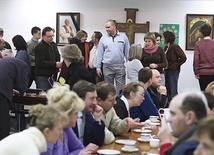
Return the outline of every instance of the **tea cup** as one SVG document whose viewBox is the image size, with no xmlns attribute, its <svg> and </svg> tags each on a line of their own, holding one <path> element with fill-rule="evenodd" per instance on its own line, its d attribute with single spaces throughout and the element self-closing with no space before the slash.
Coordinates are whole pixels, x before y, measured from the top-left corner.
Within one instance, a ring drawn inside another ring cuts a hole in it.
<svg viewBox="0 0 214 155">
<path fill-rule="evenodd" d="M 136 142 L 127 142 L 124 144 L 124 148 L 127 150 L 131 150 L 135 148 L 135 146 Z"/>
<path fill-rule="evenodd" d="M 157 148 L 159 145 L 160 140 L 155 138 L 151 138 L 153 139 L 150 139 L 150 147 L 155 148 Z"/>
<path fill-rule="evenodd" d="M 149 140 L 150 138 L 151 140 L 151 134 L 142 133 L 140 138 L 145 141 Z"/>
<path fill-rule="evenodd" d="M 157 122 L 158 120 L 158 116 L 150 116 L 149 119 L 151 122 Z"/>
</svg>

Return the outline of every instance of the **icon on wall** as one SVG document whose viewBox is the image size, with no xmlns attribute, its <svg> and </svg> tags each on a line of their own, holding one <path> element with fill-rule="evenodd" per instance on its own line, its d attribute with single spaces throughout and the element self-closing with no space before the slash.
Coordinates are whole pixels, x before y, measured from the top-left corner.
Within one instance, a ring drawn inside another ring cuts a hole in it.
<svg viewBox="0 0 214 155">
<path fill-rule="evenodd" d="M 57 45 L 61 45 L 68 44 L 69 42 L 69 38 L 70 38 L 76 35 L 76 32 L 80 30 L 80 13 L 57 13 L 56 20 L 56 41 Z"/>
</svg>

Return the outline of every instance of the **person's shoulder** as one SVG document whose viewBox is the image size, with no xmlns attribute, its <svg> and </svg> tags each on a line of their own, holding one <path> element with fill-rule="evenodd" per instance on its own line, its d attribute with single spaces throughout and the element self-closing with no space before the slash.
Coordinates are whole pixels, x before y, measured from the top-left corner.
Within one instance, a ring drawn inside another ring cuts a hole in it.
<svg viewBox="0 0 214 155">
<path fill-rule="evenodd" d="M 186 155 L 192 155 L 198 144 L 198 142 L 196 141 L 185 141 L 183 142 L 179 145 L 177 146 L 173 152 L 173 155 L 179 155 L 181 154 Z"/>
</svg>

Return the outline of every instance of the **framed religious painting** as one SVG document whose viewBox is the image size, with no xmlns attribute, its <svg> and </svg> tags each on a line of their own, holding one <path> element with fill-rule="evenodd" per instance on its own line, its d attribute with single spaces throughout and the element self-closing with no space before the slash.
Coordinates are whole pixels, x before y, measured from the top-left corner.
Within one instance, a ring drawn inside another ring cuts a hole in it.
<svg viewBox="0 0 214 155">
<path fill-rule="evenodd" d="M 80 29 L 80 13 L 57 13 L 56 18 L 56 41 L 57 45 L 64 45 L 69 43 L 69 38 L 70 38 L 76 35 L 77 31 L 81 30 Z"/>
<path fill-rule="evenodd" d="M 200 14 L 187 14 L 186 19 L 186 50 L 194 50 L 195 43 L 200 40 L 203 39 L 203 36 L 200 31 L 200 27 L 204 25 L 204 24 L 208 24 L 211 25 L 212 29 L 212 33 L 213 31 L 213 27 L 214 15 Z M 213 38 L 213 32 L 211 35 L 211 38 Z"/>
</svg>

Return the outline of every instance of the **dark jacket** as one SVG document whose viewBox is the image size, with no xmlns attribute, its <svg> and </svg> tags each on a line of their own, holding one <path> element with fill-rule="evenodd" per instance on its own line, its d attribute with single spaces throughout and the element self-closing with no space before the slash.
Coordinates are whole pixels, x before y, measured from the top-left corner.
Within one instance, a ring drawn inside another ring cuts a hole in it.
<svg viewBox="0 0 214 155">
<path fill-rule="evenodd" d="M 77 81 L 81 80 L 85 80 L 89 82 L 92 82 L 93 84 L 93 81 L 89 72 L 86 68 L 82 62 L 79 62 L 75 63 L 71 63 L 67 70 L 67 74 L 66 83 L 69 84 L 71 90 L 73 86 Z"/>
<path fill-rule="evenodd" d="M 152 86 L 151 86 L 147 89 L 154 103 L 158 109 L 160 108 L 164 108 L 168 107 L 169 103 L 168 104 L 168 99 L 166 95 L 160 94 L 157 90 L 157 89 Z"/>
<path fill-rule="evenodd" d="M 119 98 L 116 99 L 117 104 L 114 105 L 114 108 L 117 115 L 120 119 L 125 119 L 123 118 L 129 117 L 129 115 L 125 104 L 124 101 Z"/>
<path fill-rule="evenodd" d="M 12 102 L 13 94 L 13 89 L 15 89 L 19 91 L 20 95 L 23 95 L 27 88 L 28 84 L 28 76 L 30 71 L 30 67 L 22 60 L 12 57 L 8 57 L 0 60 L 0 93 L 1 93 L 8 98 L 9 101 Z"/>
<path fill-rule="evenodd" d="M 179 45 L 173 44 L 172 43 L 169 47 L 169 49 L 167 46 L 163 49 L 166 51 L 166 56 L 168 63 L 168 65 L 167 69 L 174 70 L 179 70 L 180 72 L 180 67 L 186 60 L 187 59 L 185 54 L 184 52 Z M 166 49 L 168 48 L 168 50 Z"/>
<path fill-rule="evenodd" d="M 101 125 L 96 121 L 93 119 L 92 114 L 88 112 L 88 113 L 85 114 L 85 126 L 83 140 L 83 145 L 86 146 L 90 143 L 93 143 L 99 146 L 102 146 L 104 141 L 105 135 L 104 128 L 105 130 L 105 125 L 103 121 L 101 121 Z M 77 136 L 78 137 L 79 137 L 78 130 L 78 128 L 77 123 L 76 125 L 73 129 L 74 131 Z"/>
<path fill-rule="evenodd" d="M 38 43 L 38 44 L 35 48 L 35 74 L 36 76 L 40 76 L 51 77 L 53 74 L 56 77 L 58 70 L 56 67 L 56 62 L 59 61 L 60 61 L 60 57 L 59 52 L 55 43 L 53 42 L 49 44 L 51 45 L 47 44 L 43 39 L 42 41 Z"/>
</svg>

